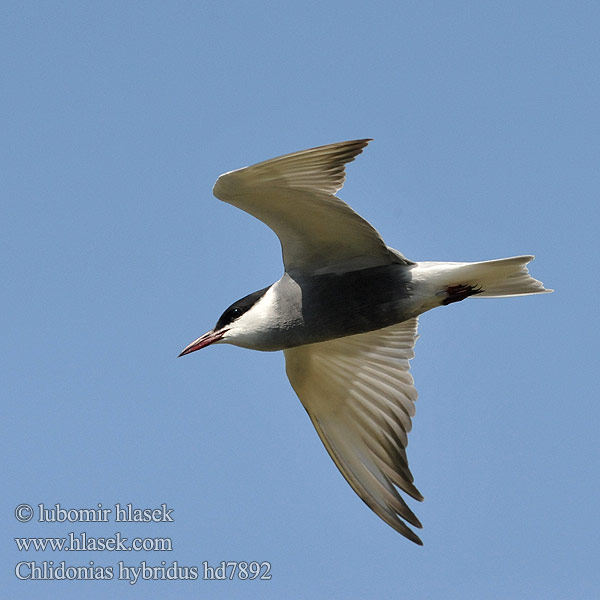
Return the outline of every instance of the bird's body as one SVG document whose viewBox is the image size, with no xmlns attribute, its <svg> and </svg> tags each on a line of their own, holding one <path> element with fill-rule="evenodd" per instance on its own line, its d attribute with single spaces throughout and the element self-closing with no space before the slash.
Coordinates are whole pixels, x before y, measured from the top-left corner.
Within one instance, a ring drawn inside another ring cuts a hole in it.
<svg viewBox="0 0 600 600">
<path fill-rule="evenodd" d="M 408 368 L 417 334 L 417 318 L 422 312 L 474 296 L 510 296 L 548 292 L 541 283 L 530 276 L 525 265 L 534 257 L 524 256 L 475 263 L 413 262 L 383 242 L 376 230 L 333 194 L 344 184 L 344 164 L 352 160 L 370 140 L 358 140 L 324 146 L 280 157 L 221 176 L 214 187 L 215 196 L 260 218 L 276 232 L 282 244 L 285 272 L 279 281 L 232 304 L 222 315 L 215 328 L 191 343 L 181 354 L 187 354 L 213 343 L 226 343 L 261 351 L 284 350 L 288 377 L 334 462 L 359 496 L 386 522 L 415 543 L 422 543 L 404 521 L 418 527 L 422 526 L 399 494 L 397 488 L 419 500 L 423 498 L 413 484 L 405 451 L 417 394 Z"/>
<path fill-rule="evenodd" d="M 279 281 L 265 289 L 257 301 L 252 316 L 251 328 L 245 328 L 242 314 L 238 327 L 230 339 L 231 344 L 255 350 L 274 351 L 379 329 L 406 320 L 415 314 L 415 302 L 410 289 L 410 274 L 401 264 L 388 267 L 372 267 L 348 273 L 327 273 L 295 278 L 285 273 Z M 344 299 L 336 302 L 336 297 Z"/>
</svg>

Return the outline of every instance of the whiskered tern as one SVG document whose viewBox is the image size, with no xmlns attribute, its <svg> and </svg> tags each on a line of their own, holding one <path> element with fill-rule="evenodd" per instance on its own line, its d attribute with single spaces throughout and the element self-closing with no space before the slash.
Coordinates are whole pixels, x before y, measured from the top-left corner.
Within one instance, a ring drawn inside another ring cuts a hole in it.
<svg viewBox="0 0 600 600">
<path fill-rule="evenodd" d="M 275 232 L 281 243 L 285 271 L 280 280 L 231 304 L 219 318 L 214 328 L 188 345 L 179 355 L 185 355 L 215 343 L 226 343 L 255 350 L 284 352 L 287 375 L 327 451 L 354 491 L 380 518 L 412 542 L 423 544 L 407 523 L 419 529 L 421 525 L 398 491 L 422 501 L 409 468 L 406 447 L 417 396 L 408 364 L 414 355 L 418 314 L 468 298 L 528 295 L 552 291 L 530 276 L 526 266 L 534 256 L 521 256 L 481 262 L 414 262 L 385 244 L 378 231 L 335 195 L 345 182 L 345 165 L 353 160 L 371 140 L 365 139 L 337 143 L 285 155 L 221 175 L 213 188 L 214 196 L 258 218 Z"/>
</svg>

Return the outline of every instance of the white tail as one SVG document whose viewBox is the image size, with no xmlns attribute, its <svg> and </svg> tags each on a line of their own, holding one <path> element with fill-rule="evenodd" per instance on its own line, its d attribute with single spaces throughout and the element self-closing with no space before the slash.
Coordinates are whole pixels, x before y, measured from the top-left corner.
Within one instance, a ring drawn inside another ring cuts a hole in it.
<svg viewBox="0 0 600 600">
<path fill-rule="evenodd" d="M 441 286 L 467 285 L 482 290 L 472 297 L 487 297 L 514 296 L 552 292 L 553 290 L 544 288 L 543 283 L 531 277 L 526 266 L 535 257 L 531 256 L 519 256 L 508 258 L 471 263 L 447 262 L 422 262 L 417 265 L 420 275 L 426 275 L 429 281 Z"/>
</svg>

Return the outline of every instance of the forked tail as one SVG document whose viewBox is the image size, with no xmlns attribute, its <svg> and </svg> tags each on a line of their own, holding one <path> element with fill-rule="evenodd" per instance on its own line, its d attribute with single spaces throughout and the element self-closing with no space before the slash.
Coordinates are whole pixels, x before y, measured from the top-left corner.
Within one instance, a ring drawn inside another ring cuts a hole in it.
<svg viewBox="0 0 600 600">
<path fill-rule="evenodd" d="M 520 256 L 508 258 L 471 263 L 446 262 L 442 263 L 426 262 L 418 264 L 419 269 L 438 285 L 442 288 L 446 286 L 450 288 L 471 288 L 471 293 L 467 293 L 463 296 L 486 297 L 513 296 L 553 292 L 553 290 L 545 288 L 542 282 L 535 279 L 530 275 L 526 265 L 533 260 L 534 256 Z"/>
</svg>

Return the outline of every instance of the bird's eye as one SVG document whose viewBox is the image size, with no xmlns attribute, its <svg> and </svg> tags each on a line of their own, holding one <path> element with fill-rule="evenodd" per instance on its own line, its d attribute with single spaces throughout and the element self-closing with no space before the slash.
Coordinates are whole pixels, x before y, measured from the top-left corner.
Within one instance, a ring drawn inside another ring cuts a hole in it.
<svg viewBox="0 0 600 600">
<path fill-rule="evenodd" d="M 245 311 L 242 308 L 238 307 L 233 307 L 225 313 L 224 318 L 227 324 L 232 322 L 242 315 Z"/>
<path fill-rule="evenodd" d="M 217 329 L 219 329 L 230 324 L 242 315 L 246 310 L 242 307 L 236 306 L 229 308 L 222 314 L 215 327 Z"/>
</svg>

